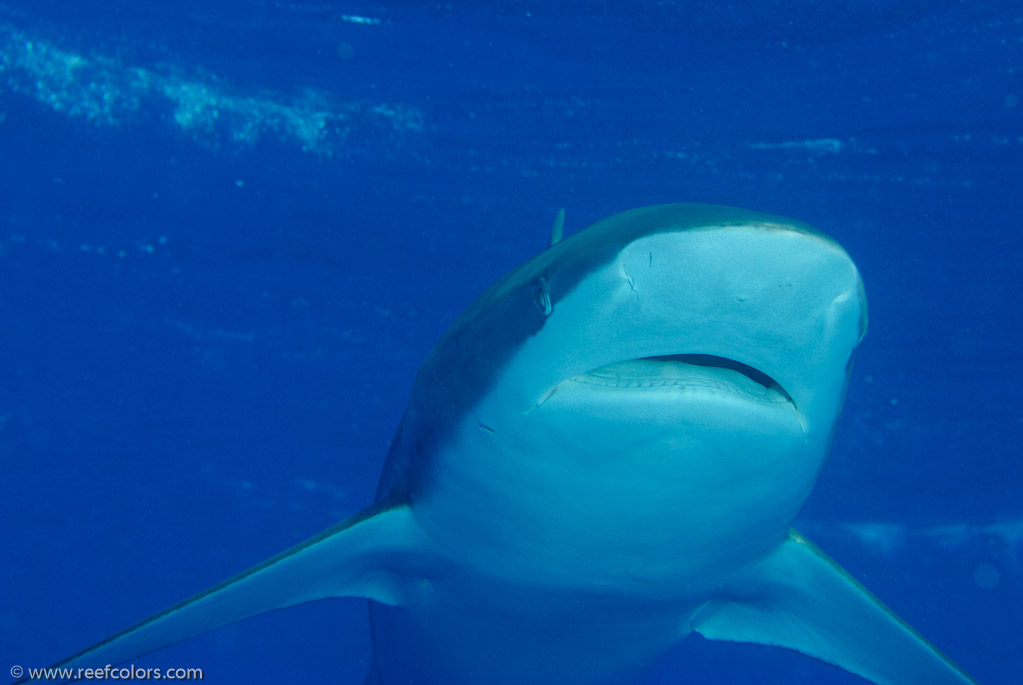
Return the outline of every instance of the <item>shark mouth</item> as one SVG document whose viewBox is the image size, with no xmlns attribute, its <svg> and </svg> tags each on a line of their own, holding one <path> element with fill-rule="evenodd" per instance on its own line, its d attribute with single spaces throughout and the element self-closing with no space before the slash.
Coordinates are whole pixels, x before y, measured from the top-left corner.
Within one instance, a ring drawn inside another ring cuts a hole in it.
<svg viewBox="0 0 1023 685">
<path fill-rule="evenodd" d="M 734 393 L 754 401 L 777 403 L 794 403 L 787 391 L 770 376 L 756 368 L 732 359 L 705 354 L 675 354 L 640 358 L 614 363 L 571 377 L 568 381 L 611 388 L 711 388 Z"/>
</svg>

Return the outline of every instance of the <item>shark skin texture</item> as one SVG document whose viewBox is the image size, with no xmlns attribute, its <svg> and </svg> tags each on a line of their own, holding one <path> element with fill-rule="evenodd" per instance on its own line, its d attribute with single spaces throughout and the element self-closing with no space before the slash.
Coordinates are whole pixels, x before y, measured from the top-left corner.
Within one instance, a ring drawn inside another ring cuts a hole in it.
<svg viewBox="0 0 1023 685">
<path fill-rule="evenodd" d="M 253 615 L 327 597 L 368 598 L 375 654 L 366 683 L 606 683 L 627 681 L 694 631 L 708 639 L 764 644 L 792 649 L 883 685 L 950 685 L 976 682 L 790 526 L 823 469 L 848 382 L 852 358 L 867 329 L 864 287 L 853 261 L 836 242 L 804 223 L 767 214 L 714 205 L 674 204 L 639 208 L 609 217 L 563 240 L 560 213 L 548 249 L 505 275 L 467 307 L 424 360 L 384 464 L 375 505 L 302 543 L 64 660 L 56 667 L 77 668 L 117 664 Z"/>
</svg>

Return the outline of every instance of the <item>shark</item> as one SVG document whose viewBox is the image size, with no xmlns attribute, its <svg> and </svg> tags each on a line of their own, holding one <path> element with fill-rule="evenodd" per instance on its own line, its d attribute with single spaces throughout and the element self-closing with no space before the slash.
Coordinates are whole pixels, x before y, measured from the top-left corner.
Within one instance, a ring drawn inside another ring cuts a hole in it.
<svg viewBox="0 0 1023 685">
<path fill-rule="evenodd" d="M 671 204 L 639 208 L 611 216 L 562 240 L 563 214 L 558 214 L 549 248 L 502 277 L 467 307 L 423 361 L 387 455 L 374 504 L 306 541 L 55 664 L 66 672 L 120 663 L 253 615 L 326 598 L 369 599 L 373 652 L 367 685 L 402 683 L 619 683 L 638 678 L 644 668 L 694 632 L 708 639 L 776 646 L 799 652 L 879 684 L 959 685 L 976 682 L 791 526 L 824 466 L 849 380 L 852 360 L 868 326 L 864 286 L 854 262 L 838 243 L 805 223 L 763 213 L 713 205 Z"/>
</svg>

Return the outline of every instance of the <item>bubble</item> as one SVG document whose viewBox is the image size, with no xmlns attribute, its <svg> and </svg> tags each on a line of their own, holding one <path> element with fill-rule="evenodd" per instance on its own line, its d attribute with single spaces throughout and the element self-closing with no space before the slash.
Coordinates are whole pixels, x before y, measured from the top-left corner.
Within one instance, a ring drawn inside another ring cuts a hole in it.
<svg viewBox="0 0 1023 685">
<path fill-rule="evenodd" d="M 1007 94 L 1004 99 L 1004 105 L 1007 109 L 1011 109 L 1015 107 L 1018 103 L 1018 97 L 1014 94 Z"/>
<path fill-rule="evenodd" d="M 345 42 L 339 42 L 336 48 L 336 53 L 337 57 L 343 60 L 349 60 L 354 56 L 355 50 L 354 46 L 352 44 Z"/>
<path fill-rule="evenodd" d="M 974 570 L 974 579 L 976 583 L 981 589 L 990 590 L 996 587 L 1000 580 L 1000 574 L 996 567 L 989 564 L 979 564 Z"/>
</svg>

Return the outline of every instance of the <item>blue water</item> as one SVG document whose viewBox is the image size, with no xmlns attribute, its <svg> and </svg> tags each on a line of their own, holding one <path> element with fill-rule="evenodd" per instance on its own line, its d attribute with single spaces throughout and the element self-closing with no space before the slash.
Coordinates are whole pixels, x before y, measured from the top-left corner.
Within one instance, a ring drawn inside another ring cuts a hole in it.
<svg viewBox="0 0 1023 685">
<path fill-rule="evenodd" d="M 370 503 L 380 465 L 420 361 L 463 306 L 506 270 L 544 248 L 554 212 L 565 206 L 569 233 L 616 211 L 657 202 L 694 201 L 736 205 L 803 219 L 833 235 L 850 251 L 865 276 L 871 330 L 858 356 L 831 459 L 797 525 L 982 683 L 1015 683 L 1023 669 L 1023 482 L 1021 384 L 1023 124 L 1023 9 L 1014 2 L 893 1 L 444 3 L 33 0 L 0 3 L 0 522 L 0 668 L 45 665 L 317 532 Z M 212 633 L 136 663 L 202 667 L 211 682 L 362 681 L 370 655 L 364 604 L 337 600 L 280 612 Z M 785 651 L 689 639 L 644 677 L 643 683 L 857 683 L 854 677 Z"/>
</svg>

